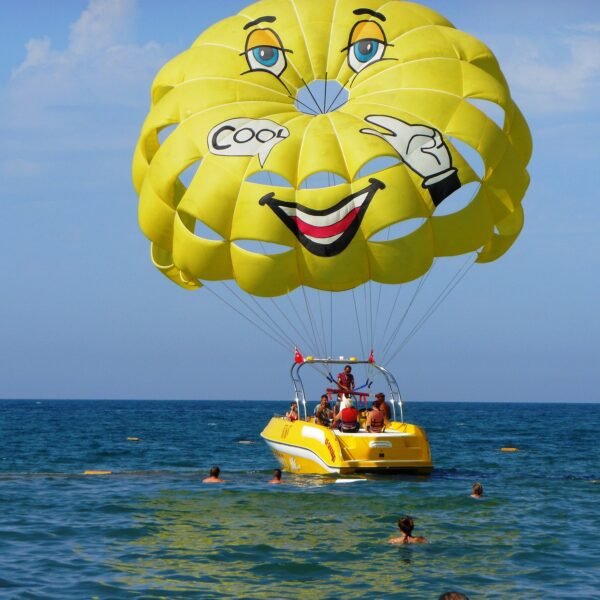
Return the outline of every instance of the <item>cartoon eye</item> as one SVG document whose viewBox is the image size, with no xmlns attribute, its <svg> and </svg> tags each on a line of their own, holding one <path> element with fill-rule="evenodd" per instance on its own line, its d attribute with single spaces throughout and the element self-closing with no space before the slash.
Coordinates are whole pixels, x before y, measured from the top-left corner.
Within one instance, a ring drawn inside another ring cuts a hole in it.
<svg viewBox="0 0 600 600">
<path fill-rule="evenodd" d="M 349 52 L 349 62 L 350 66 L 354 71 L 359 72 L 371 63 L 378 61 L 381 59 L 385 50 L 385 45 L 377 40 L 367 39 L 369 40 L 361 40 L 352 45 Z"/>
<path fill-rule="evenodd" d="M 352 70 L 358 73 L 370 65 L 382 59 L 387 45 L 385 34 L 379 25 L 371 21 L 361 21 L 355 25 L 350 36 L 349 44 L 347 48 L 348 52 L 348 64 Z"/>
<path fill-rule="evenodd" d="M 270 72 L 277 76 L 281 75 L 286 65 L 286 61 L 284 53 L 280 48 L 265 46 L 259 46 L 247 51 L 247 60 L 251 70 L 265 70 Z"/>
<path fill-rule="evenodd" d="M 251 71 L 267 71 L 278 77 L 282 74 L 288 64 L 285 55 L 285 51 L 277 34 L 270 29 L 259 29 L 250 33 L 247 39 L 246 48 L 246 59 Z"/>
</svg>

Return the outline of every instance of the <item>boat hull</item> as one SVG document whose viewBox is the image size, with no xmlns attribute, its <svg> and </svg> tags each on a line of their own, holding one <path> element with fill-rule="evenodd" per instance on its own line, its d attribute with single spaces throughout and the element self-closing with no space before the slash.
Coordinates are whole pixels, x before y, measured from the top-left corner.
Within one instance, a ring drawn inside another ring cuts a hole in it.
<svg viewBox="0 0 600 600">
<path fill-rule="evenodd" d="M 294 473 L 305 474 L 343 474 L 373 472 L 378 473 L 430 473 L 433 469 L 429 444 L 425 432 L 420 427 L 411 424 L 392 422 L 383 433 L 372 433 L 362 430 L 356 433 L 344 433 L 324 427 L 315 423 L 303 421 L 290 421 L 282 417 L 273 417 L 262 432 L 261 435 L 272 451 L 284 470 Z"/>
</svg>

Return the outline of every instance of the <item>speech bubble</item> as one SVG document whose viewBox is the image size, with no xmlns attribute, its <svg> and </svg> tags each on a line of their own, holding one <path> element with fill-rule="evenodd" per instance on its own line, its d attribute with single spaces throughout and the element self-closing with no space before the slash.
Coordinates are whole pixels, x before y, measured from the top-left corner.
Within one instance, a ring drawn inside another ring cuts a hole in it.
<svg viewBox="0 0 600 600">
<path fill-rule="evenodd" d="M 262 168 L 263 167 L 272 149 L 280 142 L 289 137 L 289 131 L 286 127 L 266 119 L 237 118 L 228 120 L 218 125 L 211 130 L 208 136 L 208 146 L 212 154 L 226 156 L 258 156 Z"/>
</svg>

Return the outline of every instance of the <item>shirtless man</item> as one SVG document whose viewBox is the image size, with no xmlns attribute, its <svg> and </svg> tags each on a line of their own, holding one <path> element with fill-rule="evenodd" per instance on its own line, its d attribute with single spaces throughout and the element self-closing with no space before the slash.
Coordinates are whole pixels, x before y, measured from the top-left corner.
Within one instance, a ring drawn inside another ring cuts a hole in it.
<svg viewBox="0 0 600 600">
<path fill-rule="evenodd" d="M 224 483 L 224 479 L 223 481 L 219 476 L 220 474 L 220 470 L 218 466 L 214 466 L 210 469 L 209 476 L 204 479 L 203 479 L 202 483 Z"/>
<path fill-rule="evenodd" d="M 277 468 L 278 469 L 274 469 L 274 474 L 273 478 L 268 482 L 271 484 L 281 484 L 282 482 L 282 473 L 281 469 Z"/>
<path fill-rule="evenodd" d="M 401 536 L 389 539 L 389 543 L 394 544 L 422 544 L 427 543 L 426 537 L 412 536 L 412 531 L 414 527 L 414 522 L 412 518 L 408 516 L 404 516 L 399 519 L 398 524 L 401 534 Z"/>
</svg>

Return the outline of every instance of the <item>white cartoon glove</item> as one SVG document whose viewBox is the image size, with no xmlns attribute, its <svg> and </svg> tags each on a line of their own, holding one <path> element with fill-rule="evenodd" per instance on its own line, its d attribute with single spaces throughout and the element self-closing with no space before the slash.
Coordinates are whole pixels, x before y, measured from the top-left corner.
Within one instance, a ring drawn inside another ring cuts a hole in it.
<svg viewBox="0 0 600 600">
<path fill-rule="evenodd" d="M 398 153 L 407 166 L 423 178 L 423 187 L 428 188 L 456 173 L 458 169 L 452 168 L 452 161 L 449 151 L 438 130 L 422 125 L 412 125 L 401 120 L 389 116 L 379 115 L 366 116 L 366 121 L 388 131 L 383 132 L 366 128 L 361 130 L 362 133 L 378 136 L 388 142 Z"/>
</svg>

